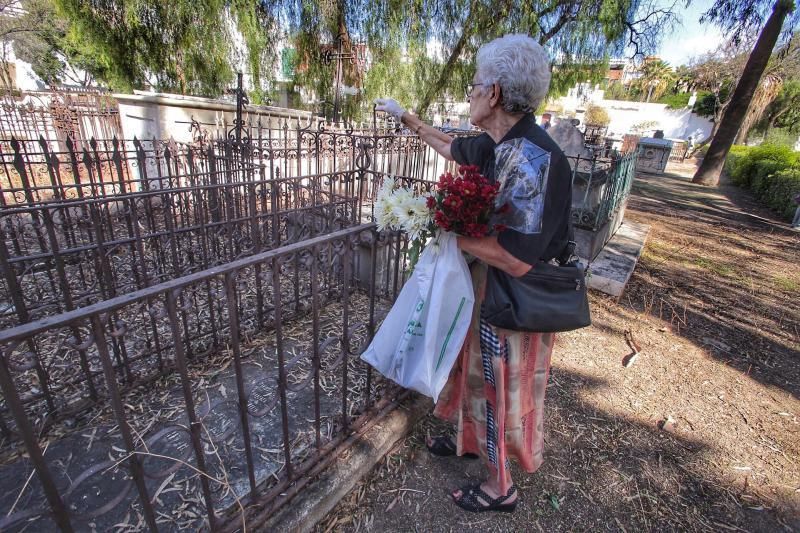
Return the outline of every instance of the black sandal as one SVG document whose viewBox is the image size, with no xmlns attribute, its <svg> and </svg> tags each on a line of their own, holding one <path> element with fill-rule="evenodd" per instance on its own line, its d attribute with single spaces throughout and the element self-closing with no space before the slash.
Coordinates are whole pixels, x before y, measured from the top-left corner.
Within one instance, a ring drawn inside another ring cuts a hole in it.
<svg viewBox="0 0 800 533">
<path fill-rule="evenodd" d="M 461 488 L 461 497 L 457 499 L 453 496 L 454 502 L 461 508 L 471 512 L 484 512 L 488 511 L 505 512 L 510 513 L 514 511 L 517 505 L 519 498 L 510 503 L 503 503 L 516 493 L 516 488 L 512 486 L 506 495 L 494 499 L 489 496 L 480 488 L 480 484 Z M 477 499 L 480 498 L 489 505 L 484 505 Z"/>
<path fill-rule="evenodd" d="M 457 446 L 449 436 L 438 436 L 431 438 L 433 444 L 429 445 L 426 443 L 427 448 L 431 454 L 442 457 L 457 456 Z M 477 459 L 478 455 L 471 453 L 464 453 L 461 457 L 472 459 Z"/>
</svg>

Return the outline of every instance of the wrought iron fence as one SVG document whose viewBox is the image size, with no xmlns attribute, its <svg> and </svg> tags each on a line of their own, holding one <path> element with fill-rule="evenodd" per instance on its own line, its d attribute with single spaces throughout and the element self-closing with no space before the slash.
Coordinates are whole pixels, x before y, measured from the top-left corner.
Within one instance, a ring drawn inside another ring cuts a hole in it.
<svg viewBox="0 0 800 533">
<path fill-rule="evenodd" d="M 586 124 L 584 130 L 584 140 L 586 145 L 591 146 L 596 146 L 604 143 L 608 128 L 609 127 L 600 125 L 592 125 Z"/>
<path fill-rule="evenodd" d="M 360 223 L 362 216 L 359 196 L 364 170 L 355 169 L 283 178 L 278 166 L 269 167 L 275 177 L 267 178 L 267 168 L 223 142 L 196 147 L 154 143 L 151 151 L 135 140 L 128 149 L 118 141 L 91 143 L 91 150 L 51 153 L 42 142 L 35 153 L 27 143 L 11 142 L 13 153 L 0 155 L 7 170 L 2 183 L 4 208 L 0 212 L 0 265 L 4 274 L 0 295 L 4 313 L 0 323 L 8 326 L 11 319 L 23 322 L 85 305 L 288 243 Z"/>
<path fill-rule="evenodd" d="M 330 130 L 286 121 L 279 127 L 253 127 L 235 137 L 188 145 L 159 141 L 91 140 L 80 149 L 68 137 L 62 150 L 53 150 L 45 139 L 29 141 L 10 140 L 5 148 L 0 145 L 0 232 L 4 238 L 0 240 L 0 326 L 6 327 L 79 307 L 304 238 L 321 234 L 367 221 L 378 183 L 389 173 L 432 183 L 450 165 L 412 136 L 383 131 Z"/>
<path fill-rule="evenodd" d="M 606 153 L 598 153 L 589 158 L 576 157 L 568 157 L 572 171 L 572 217 L 575 227 L 595 231 L 611 220 L 624 205 L 629 195 L 635 173 L 637 152 L 619 153 L 613 150 Z"/>
<path fill-rule="evenodd" d="M 122 523 L 136 529 L 234 528 L 243 521 L 256 522 L 293 494 L 395 401 L 396 392 L 356 359 L 375 329 L 376 318 L 386 311 L 403 282 L 405 240 L 398 235 L 377 235 L 369 220 L 375 192 L 387 173 L 427 188 L 447 166 L 414 137 L 379 128 L 370 131 L 329 129 L 285 122 L 279 126 L 247 126 L 252 134 L 185 145 L 159 141 L 92 140 L 79 146 L 69 136 L 59 150 L 45 139 L 1 142 L 0 289 L 2 331 L 0 335 L 0 470 L 6 490 L 0 497 L 0 530 L 103 529 Z"/>
<path fill-rule="evenodd" d="M 59 90 L 57 91 L 36 91 L 24 93 L 20 95 L 6 94 L 0 102 L 0 139 L 36 140 L 41 137 L 56 144 L 61 143 L 70 138 L 75 142 L 81 143 L 92 138 L 104 138 L 121 137 L 121 127 L 117 102 L 107 93 L 96 90 Z"/>
<path fill-rule="evenodd" d="M 370 223 L 284 246 L 48 318 L 1 331 L 0 384 L 7 409 L 1 425 L 3 464 L 0 470 L 6 489 L 0 497 L 3 531 L 33 527 L 37 530 L 109 529 L 114 524 L 165 530 L 234 527 L 272 510 L 302 480 L 381 409 L 391 403 L 397 391 L 375 377 L 357 358 L 374 332 L 377 314 L 389 306 L 401 280 L 401 243 L 396 236 L 378 235 Z"/>
</svg>

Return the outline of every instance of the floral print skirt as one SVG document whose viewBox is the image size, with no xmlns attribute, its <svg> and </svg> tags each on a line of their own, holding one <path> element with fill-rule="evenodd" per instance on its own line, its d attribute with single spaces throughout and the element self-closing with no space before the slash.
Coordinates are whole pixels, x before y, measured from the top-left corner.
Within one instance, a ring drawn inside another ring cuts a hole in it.
<svg viewBox="0 0 800 533">
<path fill-rule="evenodd" d="M 555 334 L 519 332 L 495 328 L 480 318 L 480 303 L 483 298 L 487 269 L 486 263 L 476 261 L 471 268 L 476 300 L 469 332 L 453 369 L 435 407 L 435 415 L 456 425 L 458 454 L 473 453 L 480 455 L 505 494 L 509 490 L 511 483 L 509 459 L 514 457 L 527 472 L 535 472 L 543 462 L 543 417 L 544 401 Z"/>
</svg>

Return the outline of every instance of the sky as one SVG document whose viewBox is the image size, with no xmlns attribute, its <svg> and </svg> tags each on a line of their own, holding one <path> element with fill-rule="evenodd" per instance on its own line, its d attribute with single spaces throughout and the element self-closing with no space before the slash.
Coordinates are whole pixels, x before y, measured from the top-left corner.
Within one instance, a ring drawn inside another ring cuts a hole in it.
<svg viewBox="0 0 800 533">
<path fill-rule="evenodd" d="M 709 24 L 701 25 L 699 21 L 700 16 L 713 4 L 713 0 L 696 0 L 687 8 L 683 9 L 683 3 L 679 1 L 676 7 L 679 11 L 681 23 L 676 26 L 672 34 L 664 38 L 658 54 L 662 59 L 674 67 L 684 64 L 688 64 L 693 56 L 698 56 L 715 49 L 723 42 L 722 34 L 716 26 Z"/>
</svg>

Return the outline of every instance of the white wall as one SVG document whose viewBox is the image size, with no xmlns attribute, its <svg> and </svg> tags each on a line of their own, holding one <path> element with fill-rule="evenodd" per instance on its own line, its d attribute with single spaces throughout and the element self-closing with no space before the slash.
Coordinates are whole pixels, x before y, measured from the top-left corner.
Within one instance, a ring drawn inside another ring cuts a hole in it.
<svg viewBox="0 0 800 533">
<path fill-rule="evenodd" d="M 195 134 L 190 127 L 193 119 L 199 122 L 202 128 L 213 138 L 225 136 L 233 126 L 236 110 L 235 104 L 213 99 L 160 93 L 147 93 L 136 91 L 137 94 L 114 94 L 113 97 L 118 101 L 123 138 L 129 141 L 135 137 L 142 141 L 146 149 L 150 148 L 150 139 L 163 140 L 173 139 L 177 142 L 185 143 L 192 142 Z M 247 114 L 245 120 L 252 125 L 258 124 L 259 118 L 263 127 L 279 128 L 288 120 L 290 129 L 297 128 L 298 122 L 302 128 L 314 119 L 310 112 L 265 106 L 247 106 Z M 149 176 L 158 176 L 155 159 L 149 157 L 146 162 L 146 169 Z M 130 159 L 131 171 L 135 176 L 139 171 L 133 167 L 135 161 Z M 283 164 L 283 160 L 276 160 L 272 162 L 278 169 Z M 264 132 L 265 138 L 270 133 Z"/>
<path fill-rule="evenodd" d="M 663 130 L 665 137 L 676 139 L 687 139 L 690 135 L 694 141 L 698 142 L 708 137 L 714 127 L 712 122 L 691 112 L 689 107 L 681 109 L 667 109 L 667 104 L 612 100 L 605 99 L 604 92 L 599 86 L 588 83 L 580 83 L 568 91 L 567 95 L 558 100 L 565 112 L 576 111 L 576 118 L 583 120 L 583 109 L 590 103 L 603 107 L 607 110 L 611 119 L 608 130 L 609 135 L 618 136 L 632 132 L 634 126 L 646 121 L 656 123 L 648 130 Z"/>
<path fill-rule="evenodd" d="M 206 130 L 214 131 L 232 127 L 236 109 L 235 104 L 213 99 L 160 93 L 148 93 L 136 91 L 136 94 L 114 94 L 113 97 L 118 101 L 123 135 L 126 140 L 136 137 L 141 140 L 173 138 L 176 142 L 192 142 L 193 134 L 190 128 L 193 118 Z M 270 120 L 272 127 L 278 127 L 277 120 L 290 119 L 292 128 L 298 118 L 305 126 L 312 117 L 310 112 L 265 106 L 248 106 L 251 124 L 258 120 L 251 115 L 260 116 L 266 128 Z"/>
<path fill-rule="evenodd" d="M 631 132 L 634 126 L 646 121 L 657 123 L 652 129 L 663 130 L 665 138 L 686 139 L 691 136 L 696 143 L 710 136 L 713 126 L 712 122 L 691 112 L 689 108 L 679 109 L 667 109 L 667 104 L 635 102 L 611 100 L 601 100 L 596 103 L 608 111 L 611 121 L 608 129 L 609 133 L 620 135 Z"/>
</svg>

